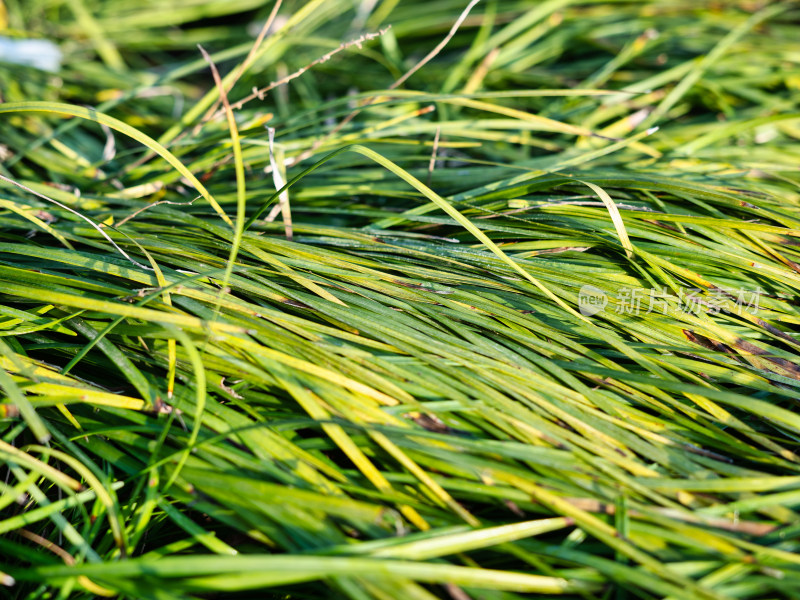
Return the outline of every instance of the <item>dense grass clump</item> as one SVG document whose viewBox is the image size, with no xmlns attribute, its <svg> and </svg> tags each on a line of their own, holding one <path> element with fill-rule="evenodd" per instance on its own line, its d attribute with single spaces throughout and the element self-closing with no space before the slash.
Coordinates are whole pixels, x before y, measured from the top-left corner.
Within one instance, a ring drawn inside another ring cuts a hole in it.
<svg viewBox="0 0 800 600">
<path fill-rule="evenodd" d="M 55 41 L 64 55 L 55 71 L 0 62 L 0 591 L 6 598 L 251 598 L 387 600 L 501 600 L 557 594 L 588 600 L 636 598 L 711 599 L 800 597 L 800 416 L 795 412 L 800 391 L 800 7 L 794 2 L 421 0 L 188 1 L 8 0 L 0 3 L 2 35 Z"/>
</svg>

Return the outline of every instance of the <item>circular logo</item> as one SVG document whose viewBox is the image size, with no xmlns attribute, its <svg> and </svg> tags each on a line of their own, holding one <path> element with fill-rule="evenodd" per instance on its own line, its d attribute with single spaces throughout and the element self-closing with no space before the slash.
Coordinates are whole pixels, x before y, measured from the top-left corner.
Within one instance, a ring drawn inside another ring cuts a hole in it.
<svg viewBox="0 0 800 600">
<path fill-rule="evenodd" d="M 608 297 L 602 290 L 592 285 L 587 284 L 581 287 L 578 295 L 579 309 L 582 315 L 587 316 L 592 316 L 604 310 L 608 302 Z"/>
</svg>

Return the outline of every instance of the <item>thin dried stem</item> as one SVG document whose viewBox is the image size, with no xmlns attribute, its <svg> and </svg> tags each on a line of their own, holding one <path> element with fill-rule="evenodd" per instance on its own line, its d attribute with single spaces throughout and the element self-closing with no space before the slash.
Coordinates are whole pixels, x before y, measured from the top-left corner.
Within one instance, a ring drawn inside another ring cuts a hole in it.
<svg viewBox="0 0 800 600">
<path fill-rule="evenodd" d="M 455 34 L 460 26 L 466 18 L 471 10 L 480 0 L 471 0 L 471 1 L 457 19 L 446 36 L 438 45 L 413 67 L 391 85 L 388 89 L 395 89 L 401 85 L 417 71 L 439 54 Z"/>
<path fill-rule="evenodd" d="M 38 197 L 54 204 L 67 211 L 72 213 L 87 222 L 105 238 L 118 252 L 135 265 L 146 270 L 153 271 L 152 267 L 140 263 L 134 259 L 109 237 L 101 227 L 92 220 L 75 210 L 26 186 L 0 174 L 0 179 L 18 187 Z"/>
<path fill-rule="evenodd" d="M 65 550 L 57 545 L 53 542 L 45 538 L 26 529 L 18 529 L 15 533 L 31 541 L 61 558 L 64 563 L 68 565 L 75 565 L 75 558 Z"/>
<path fill-rule="evenodd" d="M 202 196 L 198 196 L 189 202 L 178 202 L 166 200 L 163 200 L 155 202 L 138 209 L 120 221 L 116 226 L 117 229 L 146 210 L 159 205 L 165 204 L 181 206 L 187 206 L 192 205 L 194 201 Z"/>
<path fill-rule="evenodd" d="M 441 51 L 453 37 L 471 10 L 480 0 L 471 0 L 471 1 L 457 19 L 446 36 L 437 46 L 403 75 L 388 87 L 391 90 L 395 89 L 404 83 L 407 79 L 441 52 Z M 291 165 L 297 164 L 313 155 L 315 151 L 334 135 L 340 131 L 348 124 L 363 110 L 377 101 L 380 95 L 375 95 L 366 100 L 362 105 L 351 112 L 336 126 L 323 137 L 313 143 L 310 148 L 296 157 L 291 163 Z"/>
<path fill-rule="evenodd" d="M 36 544 L 45 550 L 49 551 L 59 557 L 66 565 L 73 566 L 76 562 L 74 557 L 61 547 L 53 542 L 27 529 L 22 528 L 15 531 L 17 534 L 27 539 Z M 77 578 L 81 585 L 91 592 L 98 596 L 109 597 L 116 595 L 113 592 L 96 584 L 87 577 L 80 574 Z M 0 583 L 9 586 L 15 583 L 13 578 L 0 573 Z"/>
<path fill-rule="evenodd" d="M 261 29 L 254 43 L 244 61 L 242 61 L 228 84 L 224 88 L 226 94 L 230 92 L 235 84 L 241 77 L 245 71 L 252 63 L 255 59 L 256 53 L 266 37 L 276 18 L 283 0 L 277 0 L 273 8 L 264 25 Z M 220 96 L 209 110 L 201 121 L 201 125 L 211 119 L 219 116 L 224 112 L 218 109 L 222 101 L 222 93 Z"/>
<path fill-rule="evenodd" d="M 239 110 L 247 103 L 257 98 L 262 101 L 266 93 L 299 77 L 311 68 L 327 61 L 335 55 L 348 48 L 355 46 L 361 47 L 366 41 L 374 39 L 383 35 L 389 30 L 389 26 L 374 33 L 365 33 L 358 38 L 341 44 L 333 50 L 319 57 L 307 65 L 288 75 L 262 88 L 258 89 L 254 88 L 251 94 L 231 104 L 232 108 Z M 212 117 L 214 120 L 223 114 L 223 110 L 217 110 Z"/>
<path fill-rule="evenodd" d="M 229 92 L 244 72 L 252 63 L 259 48 L 273 24 L 280 8 L 283 0 L 278 0 L 244 61 L 239 66 L 237 71 L 229 83 L 225 88 L 226 93 Z M 205 123 L 223 113 L 224 111 L 218 108 L 221 102 L 221 98 L 218 98 L 205 114 L 198 124 L 191 130 L 195 136 Z M 145 163 L 155 156 L 154 152 L 148 152 L 125 170 L 129 171 Z M 178 135 L 172 140 L 173 145 L 183 139 L 188 133 L 190 129 L 185 129 Z M 180 113 L 177 104 L 178 99 L 180 99 L 182 108 L 182 96 L 176 96 L 176 109 L 173 113 L 176 119 Z"/>
<path fill-rule="evenodd" d="M 494 61 L 500 53 L 500 47 L 496 47 L 489 51 L 481 62 L 478 67 L 473 73 L 463 88 L 462 93 L 467 94 L 471 94 L 475 92 L 479 89 L 491 66 Z"/>
</svg>

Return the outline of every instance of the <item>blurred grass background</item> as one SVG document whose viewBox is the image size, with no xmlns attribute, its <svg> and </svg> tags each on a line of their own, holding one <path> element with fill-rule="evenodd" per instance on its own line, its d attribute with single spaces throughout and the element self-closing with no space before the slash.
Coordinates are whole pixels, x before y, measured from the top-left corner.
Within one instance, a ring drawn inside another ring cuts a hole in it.
<svg viewBox="0 0 800 600">
<path fill-rule="evenodd" d="M 25 39 L 51 40 L 63 55 L 52 72 L 24 65 L 6 51 L 0 63 L 0 407 L 0 592 L 12 598 L 198 598 L 509 599 L 558 594 L 573 598 L 794 598 L 800 596 L 798 439 L 800 230 L 800 44 L 797 3 L 744 1 L 480 1 L 361 0 L 240 1 L 3 0 L 0 21 L 8 45 Z M 232 129 L 200 43 L 228 85 L 234 125 Z M 587 288 L 608 301 L 603 311 L 587 317 L 580 297 Z"/>
</svg>

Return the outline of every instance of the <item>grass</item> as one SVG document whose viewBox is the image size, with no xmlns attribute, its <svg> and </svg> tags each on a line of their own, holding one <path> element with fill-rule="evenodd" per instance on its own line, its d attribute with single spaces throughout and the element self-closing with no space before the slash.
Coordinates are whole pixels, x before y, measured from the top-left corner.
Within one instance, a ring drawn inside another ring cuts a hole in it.
<svg viewBox="0 0 800 600">
<path fill-rule="evenodd" d="M 4 0 L 6 35 L 56 40 L 64 54 L 58 73 L 0 62 L 0 389 L 0 593 L 15 599 L 119 597 L 156 600 L 222 597 L 501 600 L 554 594 L 588 600 L 800 597 L 799 325 L 800 243 L 800 47 L 796 34 L 800 7 L 794 2 L 524 2 L 513 0 L 401 2 L 284 1 L 218 1 Z"/>
</svg>

